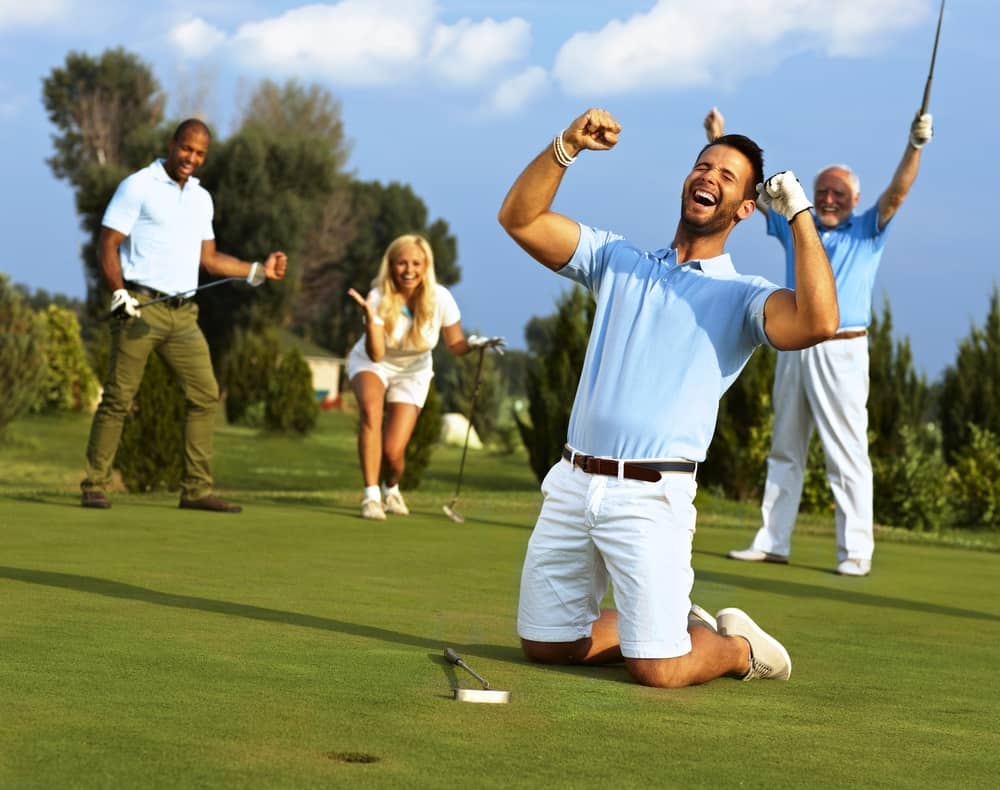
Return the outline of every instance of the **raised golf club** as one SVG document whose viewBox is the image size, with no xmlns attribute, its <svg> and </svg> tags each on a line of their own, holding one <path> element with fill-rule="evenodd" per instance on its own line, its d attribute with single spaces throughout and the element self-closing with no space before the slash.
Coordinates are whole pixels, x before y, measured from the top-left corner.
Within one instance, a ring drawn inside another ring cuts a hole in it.
<svg viewBox="0 0 1000 790">
<path fill-rule="evenodd" d="M 198 292 L 233 281 L 246 281 L 245 277 L 227 277 L 197 287 L 187 291 L 179 292 L 172 294 L 165 294 L 161 296 L 139 304 L 136 309 L 141 309 L 148 306 L 180 297 L 189 298 Z M 112 311 L 108 311 L 100 316 L 99 320 L 104 321 L 109 319 L 116 314 Z"/>
<path fill-rule="evenodd" d="M 455 508 L 460 493 L 469 441 L 472 427 L 472 420 L 480 388 L 483 367 L 485 356 L 486 346 L 479 347 L 479 355 L 468 417 L 468 423 L 459 470 L 455 494 L 448 504 L 443 506 L 444 513 L 455 523 L 464 523 L 465 519 Z"/>
<path fill-rule="evenodd" d="M 945 3 L 945 0 L 942 0 L 940 7 L 929 70 L 928 76 L 926 82 L 920 110 L 918 116 L 926 113 L 928 109 L 937 51 Z"/>
<path fill-rule="evenodd" d="M 455 699 L 459 701 L 489 703 L 508 703 L 510 699 L 510 692 L 491 688 L 489 682 L 469 667 L 463 659 L 451 648 L 445 648 L 444 655 L 448 662 L 464 669 L 475 677 L 482 685 L 483 689 L 468 689 L 457 687 L 453 689 Z"/>
</svg>

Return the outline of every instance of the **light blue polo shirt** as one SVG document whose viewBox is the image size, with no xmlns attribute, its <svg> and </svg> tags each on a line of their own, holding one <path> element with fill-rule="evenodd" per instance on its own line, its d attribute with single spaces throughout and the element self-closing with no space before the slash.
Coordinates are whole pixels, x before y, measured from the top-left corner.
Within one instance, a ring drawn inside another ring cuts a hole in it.
<svg viewBox="0 0 1000 790">
<path fill-rule="evenodd" d="M 197 287 L 202 241 L 214 239 L 212 224 L 214 210 L 211 196 L 199 183 L 197 178 L 189 177 L 183 188 L 166 173 L 162 160 L 156 160 L 146 168 L 130 175 L 120 183 L 104 214 L 102 225 L 125 234 L 127 238 L 119 245 L 123 278 L 166 293 L 187 292 Z"/>
<path fill-rule="evenodd" d="M 816 221 L 816 228 L 828 256 L 834 275 L 840 315 L 840 328 L 868 327 L 871 319 L 871 309 L 874 284 L 883 253 L 889 223 L 880 230 L 878 226 L 878 204 L 859 215 L 854 214 L 846 221 L 832 230 Z M 780 241 L 786 253 L 786 286 L 791 289 L 795 288 L 793 247 L 790 228 L 787 220 L 776 212 L 770 210 L 767 214 L 767 233 Z"/>
<path fill-rule="evenodd" d="M 685 458 L 702 462 L 715 429 L 720 398 L 737 376 L 758 344 L 769 343 L 764 330 L 764 303 L 778 287 L 760 277 L 741 276 L 734 270 L 728 254 L 679 266 L 672 248 L 647 253 L 619 235 L 581 225 L 581 238 L 573 257 L 558 273 L 588 288 L 598 303 L 569 425 L 568 443 L 582 453 L 624 459 Z"/>
</svg>

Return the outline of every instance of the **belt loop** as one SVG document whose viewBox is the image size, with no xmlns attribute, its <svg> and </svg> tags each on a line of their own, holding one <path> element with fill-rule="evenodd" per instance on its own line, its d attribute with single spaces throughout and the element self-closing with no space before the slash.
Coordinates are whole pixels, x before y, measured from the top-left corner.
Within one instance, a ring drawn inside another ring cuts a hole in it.
<svg viewBox="0 0 1000 790">
<path fill-rule="evenodd" d="M 624 481 L 624 470 L 625 462 L 621 460 L 617 460 L 617 477 L 619 481 Z"/>
<path fill-rule="evenodd" d="M 570 449 L 571 456 L 569 460 L 573 471 L 576 469 L 575 459 L 577 455 L 577 451 L 570 446 Z"/>
</svg>

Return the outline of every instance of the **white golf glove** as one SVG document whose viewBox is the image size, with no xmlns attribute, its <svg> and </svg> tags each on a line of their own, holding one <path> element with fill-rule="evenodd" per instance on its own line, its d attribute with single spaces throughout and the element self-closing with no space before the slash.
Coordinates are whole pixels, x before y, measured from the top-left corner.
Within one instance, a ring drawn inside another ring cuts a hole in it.
<svg viewBox="0 0 1000 790">
<path fill-rule="evenodd" d="M 503 355 L 503 349 L 505 345 L 505 338 L 497 336 L 487 338 L 473 334 L 467 337 L 467 342 L 468 346 L 473 349 L 484 348 L 493 348 L 498 354 Z"/>
<path fill-rule="evenodd" d="M 124 289 L 117 289 L 112 294 L 110 309 L 111 314 L 120 319 L 136 318 L 140 317 L 139 302 Z"/>
<path fill-rule="evenodd" d="M 258 287 L 266 281 L 266 271 L 264 266 L 258 262 L 254 261 L 251 265 L 250 269 L 245 280 L 253 287 Z"/>
<path fill-rule="evenodd" d="M 813 204 L 806 195 L 800 183 L 792 171 L 780 171 L 756 186 L 759 200 L 768 211 L 775 211 L 790 221 L 798 214 L 811 208 Z"/>
<path fill-rule="evenodd" d="M 915 149 L 919 149 L 931 141 L 933 134 L 933 119 L 931 113 L 925 113 L 916 117 L 911 125 L 909 139 L 910 145 Z"/>
</svg>

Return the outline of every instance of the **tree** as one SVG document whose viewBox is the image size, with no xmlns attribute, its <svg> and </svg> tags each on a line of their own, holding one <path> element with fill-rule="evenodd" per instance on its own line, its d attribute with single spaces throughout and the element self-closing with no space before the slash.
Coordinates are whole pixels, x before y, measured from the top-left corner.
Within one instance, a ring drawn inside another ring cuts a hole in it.
<svg viewBox="0 0 1000 790">
<path fill-rule="evenodd" d="M 112 49 L 97 58 L 71 51 L 62 68 L 55 68 L 43 82 L 43 102 L 50 120 L 59 132 L 53 136 L 54 155 L 47 161 L 54 175 L 69 182 L 74 187 L 77 210 L 88 239 L 82 248 L 88 308 L 95 316 L 107 302 L 107 296 L 99 273 L 96 244 L 104 211 L 118 183 L 132 171 L 147 164 L 158 153 L 164 100 L 150 68 L 135 55 L 121 49 Z"/>
<path fill-rule="evenodd" d="M 45 351 L 47 371 L 32 409 L 37 412 L 65 410 L 83 410 L 91 407 L 95 400 L 98 388 L 98 382 L 88 362 L 80 332 L 80 326 L 76 316 L 71 310 L 50 303 L 40 315 L 47 326 L 47 340 Z"/>
<path fill-rule="evenodd" d="M 46 354 L 46 323 L 26 303 L 20 294 L 10 285 L 6 275 L 0 274 L 0 394 L 0 430 L 29 408 L 36 399 L 41 388 L 47 371 Z"/>
<path fill-rule="evenodd" d="M 538 349 L 528 366 L 527 379 L 528 407 L 530 422 L 520 415 L 516 416 L 523 443 L 528 451 L 531 466 L 540 482 L 559 456 L 567 438 L 569 419 L 583 365 L 591 325 L 594 317 L 595 305 L 588 292 L 575 286 L 559 299 L 556 315 L 535 322 L 534 327 L 546 327 L 537 334 L 535 342 Z"/>
<path fill-rule="evenodd" d="M 961 341 L 955 364 L 944 372 L 939 409 L 945 455 L 950 463 L 973 441 L 972 425 L 985 429 L 995 436 L 1000 436 L 1000 292 L 995 285 L 992 292 L 988 314 L 983 328 L 973 327 L 968 337 Z"/>
</svg>

